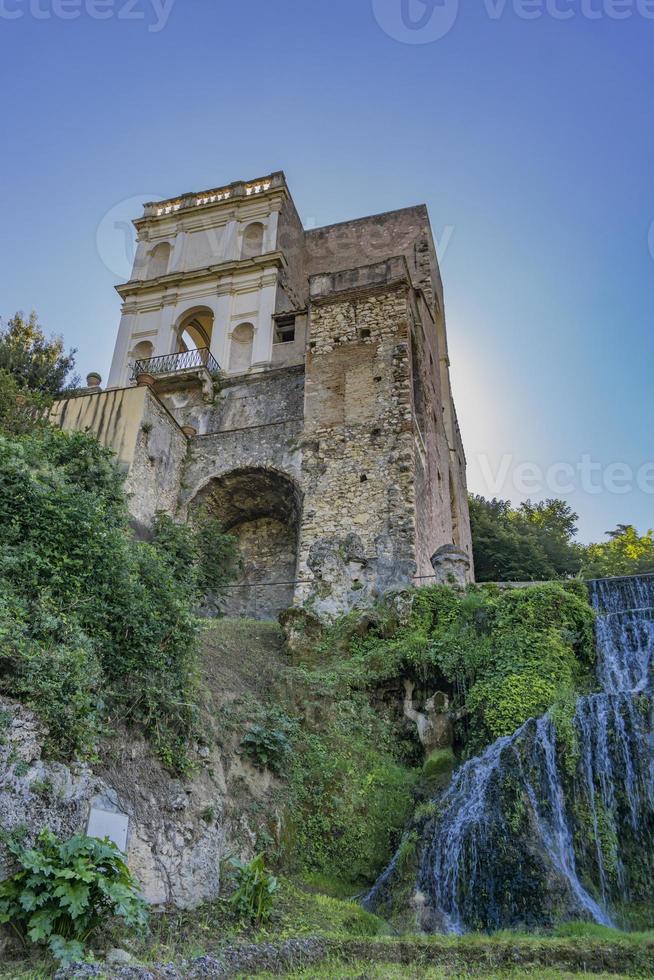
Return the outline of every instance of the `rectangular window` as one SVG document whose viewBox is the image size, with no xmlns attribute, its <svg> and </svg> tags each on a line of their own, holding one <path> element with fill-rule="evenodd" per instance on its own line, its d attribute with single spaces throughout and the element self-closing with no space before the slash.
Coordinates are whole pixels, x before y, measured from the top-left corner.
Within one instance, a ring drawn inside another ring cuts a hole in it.
<svg viewBox="0 0 654 980">
<path fill-rule="evenodd" d="M 292 343 L 295 339 L 295 315 L 284 315 L 276 318 L 274 343 Z"/>
</svg>

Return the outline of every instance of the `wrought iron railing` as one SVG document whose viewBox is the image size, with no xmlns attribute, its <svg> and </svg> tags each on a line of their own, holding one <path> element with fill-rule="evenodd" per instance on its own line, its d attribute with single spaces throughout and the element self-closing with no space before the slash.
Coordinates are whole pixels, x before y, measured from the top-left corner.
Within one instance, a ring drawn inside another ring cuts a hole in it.
<svg viewBox="0 0 654 980">
<path fill-rule="evenodd" d="M 211 376 L 220 375 L 220 366 L 210 352 L 209 348 L 200 348 L 172 354 L 137 360 L 133 363 L 132 380 L 136 380 L 139 375 L 143 374 L 160 375 L 178 372 L 196 368 L 205 367 Z"/>
</svg>

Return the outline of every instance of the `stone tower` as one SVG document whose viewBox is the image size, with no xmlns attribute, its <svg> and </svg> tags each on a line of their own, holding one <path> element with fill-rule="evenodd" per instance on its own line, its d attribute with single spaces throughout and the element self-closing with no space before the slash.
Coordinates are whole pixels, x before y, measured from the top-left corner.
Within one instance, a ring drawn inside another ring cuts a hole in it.
<svg viewBox="0 0 654 980">
<path fill-rule="evenodd" d="M 270 617 L 295 602 L 310 601 L 316 612 L 331 614 L 365 602 L 384 590 L 434 580 L 433 555 L 454 553 L 467 578 L 472 577 L 464 454 L 451 393 L 441 280 L 427 210 L 419 206 L 305 232 L 282 173 L 147 205 L 137 221 L 138 245 L 131 281 L 117 287 L 124 305 L 107 389 L 94 388 L 57 404 L 56 414 L 62 427 L 89 428 L 116 451 L 126 475 L 135 526 L 145 533 L 155 511 L 163 510 L 183 521 L 205 506 L 237 537 L 242 558 L 242 576 L 221 606 L 228 612 Z"/>
</svg>

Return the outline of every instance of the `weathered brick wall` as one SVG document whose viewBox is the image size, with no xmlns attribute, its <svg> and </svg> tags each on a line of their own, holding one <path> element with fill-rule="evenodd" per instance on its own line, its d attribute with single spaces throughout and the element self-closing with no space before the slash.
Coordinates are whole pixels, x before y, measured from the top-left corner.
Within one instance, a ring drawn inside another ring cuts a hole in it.
<svg viewBox="0 0 654 980">
<path fill-rule="evenodd" d="M 367 292 L 338 294 L 315 300 L 311 313 L 310 348 L 307 355 L 302 475 L 304 506 L 298 565 L 300 578 L 317 584 L 317 606 L 326 613 L 366 599 L 380 590 L 409 581 L 415 570 L 415 494 L 413 476 L 413 435 L 408 338 L 407 279 Z M 306 586 L 299 594 L 305 595 L 313 590 Z"/>
</svg>

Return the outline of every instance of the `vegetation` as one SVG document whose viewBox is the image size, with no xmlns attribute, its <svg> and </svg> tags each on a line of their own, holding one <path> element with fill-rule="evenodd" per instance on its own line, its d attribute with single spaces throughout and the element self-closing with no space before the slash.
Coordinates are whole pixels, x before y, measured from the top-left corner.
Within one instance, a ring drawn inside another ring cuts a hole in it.
<svg viewBox="0 0 654 980">
<path fill-rule="evenodd" d="M 47 338 L 38 322 L 37 314 L 33 312 L 26 319 L 23 313 L 18 312 L 4 324 L 0 323 L 0 370 L 14 378 L 19 388 L 29 392 L 54 397 L 67 388 L 74 388 L 79 385 L 79 378 L 73 374 L 76 350 L 65 351 L 62 337 Z"/>
<path fill-rule="evenodd" d="M 650 530 L 640 537 L 634 525 L 620 525 L 613 531 L 607 533 L 608 541 L 581 546 L 575 540 L 577 516 L 564 501 L 555 499 L 536 504 L 528 501 L 515 508 L 507 501 L 471 496 L 469 500 L 476 577 L 478 582 L 542 581 L 571 578 L 578 575 L 586 579 L 626 575 L 634 575 L 654 572 L 654 531 Z"/>
<path fill-rule="evenodd" d="M 286 853 L 295 871 L 327 873 L 360 888 L 371 882 L 390 859 L 416 800 L 454 767 L 455 757 L 444 749 L 424 764 L 414 725 L 408 725 L 402 716 L 403 679 L 410 676 L 418 686 L 416 695 L 425 699 L 438 690 L 448 693 L 453 717 L 458 718 L 455 748 L 458 756 L 473 755 L 498 737 L 511 733 L 530 717 L 541 715 L 557 702 L 565 703 L 589 683 L 594 659 L 593 616 L 582 582 L 562 584 L 554 583 L 503 592 L 493 587 L 472 587 L 462 593 L 440 585 L 415 590 L 409 620 L 400 625 L 389 606 L 380 605 L 367 618 L 364 629 L 357 615 L 346 616 L 325 631 L 313 656 L 321 663 L 290 668 L 286 680 L 297 704 L 303 705 L 306 719 L 295 734 L 290 769 Z"/>
<path fill-rule="evenodd" d="M 46 829 L 39 836 L 37 846 L 28 849 L 17 843 L 9 843 L 8 848 L 20 869 L 0 884 L 0 923 L 9 923 L 23 940 L 46 945 L 58 961 L 65 963 L 81 960 L 85 954 L 85 945 L 90 936 L 113 917 L 119 917 L 125 926 L 140 928 L 146 924 L 146 906 L 138 895 L 136 885 L 120 851 L 112 843 L 78 835 L 63 843 Z"/>
<path fill-rule="evenodd" d="M 478 581 L 539 581 L 569 577 L 577 574 L 581 568 L 583 555 L 582 548 L 574 543 L 577 515 L 561 500 L 548 500 L 540 504 L 525 503 L 514 509 L 509 502 L 497 499 L 487 500 L 480 496 L 470 496 L 469 501 L 476 577 Z"/>
<path fill-rule="evenodd" d="M 55 757 L 92 756 L 102 728 L 118 720 L 141 723 L 167 764 L 184 768 L 186 745 L 194 724 L 194 682 L 197 628 L 193 609 L 216 568 L 216 556 L 222 555 L 228 565 L 234 544 L 214 523 L 193 531 L 161 516 L 155 525 L 151 542 L 136 542 L 130 530 L 122 481 L 110 453 L 85 433 L 71 435 L 45 427 L 28 436 L 0 435 L 0 691 L 25 703 L 40 716 L 49 729 L 47 749 Z M 207 566 L 202 559 L 210 546 L 213 564 Z"/>
<path fill-rule="evenodd" d="M 266 868 L 264 855 L 256 855 L 250 862 L 245 863 L 236 858 L 230 858 L 229 865 L 236 880 L 236 886 L 229 899 L 230 906 L 235 912 L 239 919 L 257 924 L 265 922 L 270 919 L 274 901 L 279 885 L 277 878 Z"/>
<path fill-rule="evenodd" d="M 255 724 L 248 731 L 241 742 L 242 751 L 256 766 L 262 769 L 268 769 L 276 775 L 280 775 L 286 768 L 291 751 L 290 733 L 294 727 L 290 719 L 276 713 L 269 717 L 266 724 Z"/>
<path fill-rule="evenodd" d="M 586 578 L 595 578 L 650 573 L 654 573 L 654 530 L 649 530 L 641 537 L 633 525 L 620 525 L 613 531 L 608 533 L 609 541 L 590 545 L 586 548 L 583 571 Z"/>
</svg>

